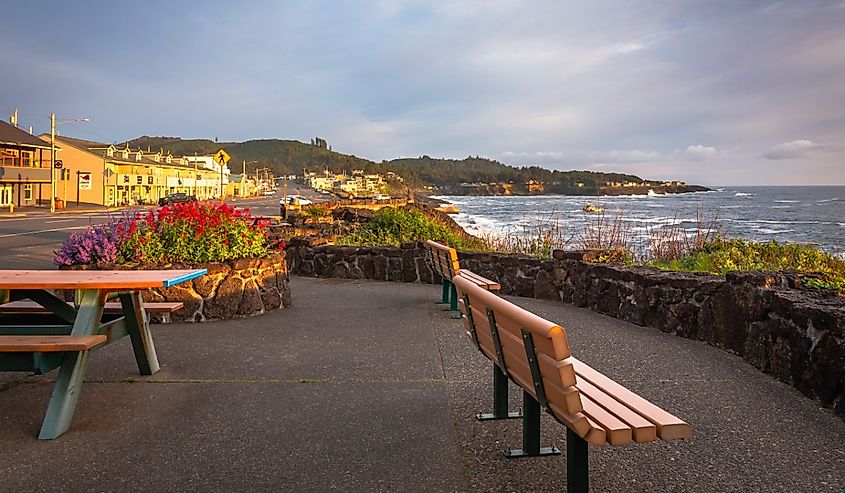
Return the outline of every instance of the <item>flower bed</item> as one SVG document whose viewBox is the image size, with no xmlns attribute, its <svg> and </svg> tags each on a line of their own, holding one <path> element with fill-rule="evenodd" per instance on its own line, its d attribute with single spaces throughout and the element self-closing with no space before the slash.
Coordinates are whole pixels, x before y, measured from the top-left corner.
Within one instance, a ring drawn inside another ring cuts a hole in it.
<svg viewBox="0 0 845 493">
<path fill-rule="evenodd" d="M 287 269 L 284 257 L 284 241 L 275 243 L 268 236 L 268 223 L 254 219 L 247 209 L 237 209 L 226 204 L 188 203 L 169 206 L 87 228 L 84 232 L 72 234 L 56 253 L 54 261 L 60 268 L 152 269 L 171 268 L 206 268 L 210 273 L 184 285 L 145 291 L 145 301 L 179 301 L 185 304 L 184 308 L 173 314 L 174 321 L 202 321 L 249 316 L 291 305 Z"/>
<path fill-rule="evenodd" d="M 194 202 L 164 207 L 88 228 L 85 232 L 72 234 L 56 253 L 54 261 L 58 266 L 87 265 L 107 266 L 116 265 L 134 265 L 142 267 L 158 266 L 170 263 L 200 263 L 231 260 L 241 258 L 260 258 L 268 255 L 270 248 L 267 238 L 267 224 L 254 220 L 248 209 L 237 209 L 224 203 L 218 205 Z"/>
</svg>

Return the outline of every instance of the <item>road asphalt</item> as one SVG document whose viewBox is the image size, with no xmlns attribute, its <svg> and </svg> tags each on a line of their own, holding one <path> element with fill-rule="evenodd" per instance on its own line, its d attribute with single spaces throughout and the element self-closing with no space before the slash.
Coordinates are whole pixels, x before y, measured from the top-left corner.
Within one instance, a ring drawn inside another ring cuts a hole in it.
<svg viewBox="0 0 845 493">
<path fill-rule="evenodd" d="M 507 460 L 501 450 L 521 443 L 519 420 L 480 423 L 471 416 L 490 407 L 492 366 L 462 335 L 461 324 L 432 302 L 440 295 L 440 286 L 362 281 L 292 278 L 293 307 L 254 318 L 201 324 L 156 325 L 153 329 L 162 370 L 153 376 L 139 377 L 127 339 L 94 353 L 71 429 L 53 442 L 36 439 L 56 372 L 42 377 L 0 372 L 0 491 L 285 491 L 308 492 L 339 491 L 565 491 L 565 456 Z M 589 447 L 591 492 L 845 492 L 845 421 L 731 354 L 698 342 L 639 327 L 560 303 L 513 297 L 514 302 L 566 326 L 574 355 L 693 425 L 691 440 L 610 448 Z M 542 445 L 554 443 L 564 450 L 565 428 L 544 415 Z M 519 408 L 521 394 L 511 385 L 512 408 Z"/>
</svg>

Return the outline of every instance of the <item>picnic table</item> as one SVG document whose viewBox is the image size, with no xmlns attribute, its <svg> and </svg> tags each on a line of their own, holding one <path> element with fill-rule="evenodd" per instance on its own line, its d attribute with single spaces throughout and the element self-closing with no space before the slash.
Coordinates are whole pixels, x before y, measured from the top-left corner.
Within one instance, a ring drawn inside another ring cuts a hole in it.
<svg viewBox="0 0 845 493">
<path fill-rule="evenodd" d="M 65 432 L 70 426 L 91 352 L 129 335 L 140 374 L 151 375 L 160 369 L 141 295 L 142 289 L 168 287 L 205 275 L 206 269 L 190 270 L 86 270 L 82 271 L 32 270 L 0 270 L 0 290 L 7 290 L 10 302 L 28 299 L 43 307 L 42 311 L 3 315 L 0 319 L 0 371 L 26 371 L 41 374 L 60 368 L 39 435 L 39 439 L 53 439 Z M 75 304 L 65 302 L 54 294 L 53 290 L 75 290 Z M 106 310 L 107 299 L 117 296 L 122 310 Z"/>
</svg>

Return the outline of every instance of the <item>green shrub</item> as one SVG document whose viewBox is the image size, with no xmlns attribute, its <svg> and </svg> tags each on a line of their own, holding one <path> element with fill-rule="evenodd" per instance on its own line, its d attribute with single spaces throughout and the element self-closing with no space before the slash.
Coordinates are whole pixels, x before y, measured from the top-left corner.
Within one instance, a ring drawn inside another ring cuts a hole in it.
<svg viewBox="0 0 845 493">
<path fill-rule="evenodd" d="M 310 207 L 305 207 L 300 210 L 299 214 L 306 217 L 324 217 L 329 216 L 333 213 L 331 210 L 325 207 L 319 206 L 312 206 Z"/>
<path fill-rule="evenodd" d="M 481 250 L 486 248 L 483 242 L 468 235 L 462 235 L 454 231 L 444 223 L 419 211 L 390 208 L 383 208 L 377 212 L 371 220 L 357 229 L 339 236 L 336 243 L 340 245 L 369 246 L 398 246 L 406 242 L 427 240 L 444 241 L 454 248 L 468 250 Z"/>
<path fill-rule="evenodd" d="M 722 274 L 732 271 L 795 271 L 799 273 L 818 273 L 820 278 L 808 279 L 805 285 L 812 287 L 845 291 L 845 260 L 808 245 L 781 243 L 774 241 L 766 243 L 754 242 L 741 239 L 726 239 L 718 238 L 686 256 L 672 261 L 656 261 L 649 265 L 665 270 L 674 270 Z"/>
</svg>

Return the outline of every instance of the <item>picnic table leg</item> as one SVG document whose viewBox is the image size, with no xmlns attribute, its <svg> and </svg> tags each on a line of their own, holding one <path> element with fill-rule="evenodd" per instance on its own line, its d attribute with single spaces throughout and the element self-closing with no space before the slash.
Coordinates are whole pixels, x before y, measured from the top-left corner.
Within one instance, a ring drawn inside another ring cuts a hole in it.
<svg viewBox="0 0 845 493">
<path fill-rule="evenodd" d="M 147 318 L 141 300 L 140 291 L 118 293 L 121 303 L 139 371 L 143 375 L 151 375 L 157 372 L 160 368 Z"/>
<path fill-rule="evenodd" d="M 81 389 L 90 356 L 90 351 L 65 352 L 63 358 L 58 377 L 55 383 L 46 414 L 39 435 L 39 439 L 53 439 L 65 432 L 70 426 Z M 90 335 L 95 334 L 102 316 L 103 306 L 99 299 L 100 294 L 98 290 L 82 290 L 80 298 L 80 306 L 70 335 Z"/>
</svg>

